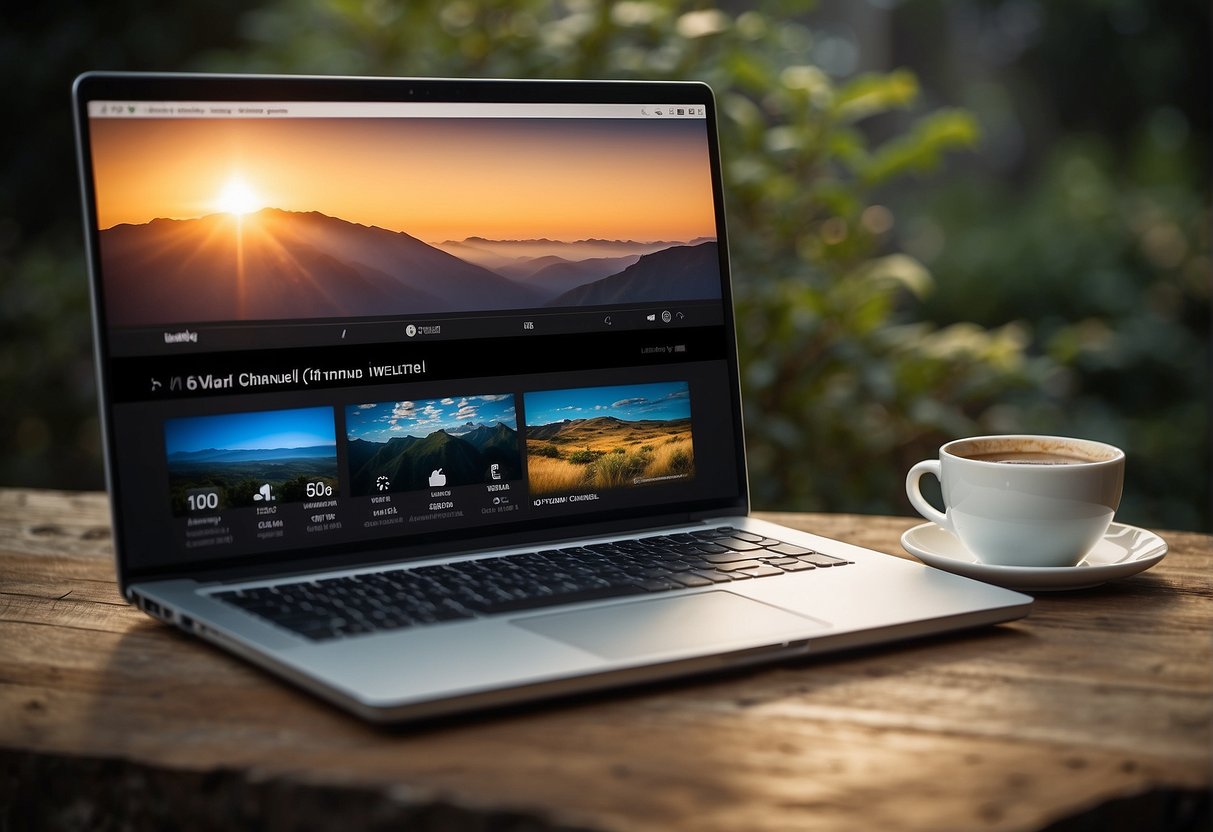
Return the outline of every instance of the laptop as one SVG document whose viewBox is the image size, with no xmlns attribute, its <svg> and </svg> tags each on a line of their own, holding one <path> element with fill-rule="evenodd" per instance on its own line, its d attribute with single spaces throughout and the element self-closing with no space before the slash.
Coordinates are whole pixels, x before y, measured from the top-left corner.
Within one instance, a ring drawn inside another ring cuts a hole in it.
<svg viewBox="0 0 1213 832">
<path fill-rule="evenodd" d="M 1006 621 L 1028 613 L 1030 597 L 750 516 L 714 94 L 702 83 L 402 79 L 87 73 L 75 81 L 74 100 L 106 458 L 120 591 L 144 612 L 247 660 L 369 721 L 404 721 L 776 661 Z"/>
</svg>

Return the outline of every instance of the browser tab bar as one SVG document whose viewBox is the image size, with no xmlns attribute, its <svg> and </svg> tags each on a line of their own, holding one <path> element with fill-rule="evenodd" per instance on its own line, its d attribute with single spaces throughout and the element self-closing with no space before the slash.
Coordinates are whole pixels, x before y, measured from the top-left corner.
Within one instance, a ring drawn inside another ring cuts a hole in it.
<svg viewBox="0 0 1213 832">
<path fill-rule="evenodd" d="M 544 118 L 548 119 L 704 118 L 707 112 L 703 105 L 673 104 L 467 103 L 463 102 L 277 102 L 261 101 L 227 102 L 205 101 L 91 101 L 87 107 L 90 118 L 440 118 Z"/>
</svg>

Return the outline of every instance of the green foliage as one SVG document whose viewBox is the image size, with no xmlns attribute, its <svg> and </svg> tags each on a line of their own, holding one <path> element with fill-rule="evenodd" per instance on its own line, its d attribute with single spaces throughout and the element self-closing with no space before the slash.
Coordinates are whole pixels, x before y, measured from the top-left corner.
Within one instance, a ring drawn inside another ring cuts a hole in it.
<svg viewBox="0 0 1213 832">
<path fill-rule="evenodd" d="M 589 449 L 582 449 L 573 452 L 568 456 L 568 461 L 575 464 L 583 464 L 587 465 L 593 462 L 601 456 L 601 452 L 596 452 Z"/>
<path fill-rule="evenodd" d="M 537 456 L 558 459 L 562 459 L 562 451 L 554 444 L 550 443 L 539 447 L 530 452 Z"/>
</svg>

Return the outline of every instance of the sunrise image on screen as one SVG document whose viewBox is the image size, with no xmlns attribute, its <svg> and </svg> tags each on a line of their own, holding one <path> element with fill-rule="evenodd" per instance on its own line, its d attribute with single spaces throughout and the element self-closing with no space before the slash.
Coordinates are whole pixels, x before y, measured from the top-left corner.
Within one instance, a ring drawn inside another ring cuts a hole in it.
<svg viewBox="0 0 1213 832">
<path fill-rule="evenodd" d="M 97 119 L 90 124 L 102 277 L 108 324 L 117 328 L 167 324 L 423 314 L 719 298 L 721 286 L 706 129 L 702 120 L 449 118 Z"/>
</svg>

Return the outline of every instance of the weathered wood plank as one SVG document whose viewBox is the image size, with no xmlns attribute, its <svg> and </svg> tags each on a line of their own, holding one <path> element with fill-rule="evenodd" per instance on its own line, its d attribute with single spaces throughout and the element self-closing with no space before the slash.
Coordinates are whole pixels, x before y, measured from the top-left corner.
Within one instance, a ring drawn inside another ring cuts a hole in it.
<svg viewBox="0 0 1213 832">
<path fill-rule="evenodd" d="M 57 555 L 99 555 L 112 558 L 113 550 L 110 528 L 109 502 L 105 494 L 89 492 L 68 492 L 10 489 L 0 489 L 0 537 L 5 551 L 32 553 L 39 552 Z"/>
</svg>

